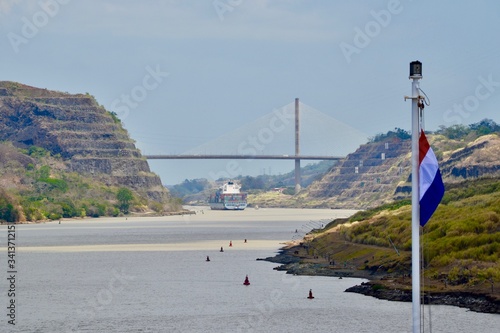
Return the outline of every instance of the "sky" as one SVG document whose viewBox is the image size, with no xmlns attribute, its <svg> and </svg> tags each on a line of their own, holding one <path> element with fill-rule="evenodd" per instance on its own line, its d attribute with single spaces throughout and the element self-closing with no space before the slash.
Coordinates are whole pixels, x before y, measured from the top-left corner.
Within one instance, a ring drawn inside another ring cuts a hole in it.
<svg viewBox="0 0 500 333">
<path fill-rule="evenodd" d="M 143 154 L 220 153 L 237 153 L 255 137 L 261 153 L 294 154 L 292 124 L 282 119 L 297 97 L 302 107 L 309 112 L 301 113 L 301 154 L 345 155 L 374 135 L 398 128 L 411 130 L 411 103 L 403 100 L 405 95 L 410 95 L 409 62 L 421 60 L 423 75 L 420 86 L 431 102 L 425 109 L 425 129 L 436 130 L 439 126 L 466 125 L 488 118 L 500 123 L 500 98 L 500 2 L 494 0 L 460 1 L 362 0 L 358 1 L 306 0 L 0 0 L 0 80 L 18 82 L 37 87 L 73 93 L 89 93 L 108 110 L 116 112 Z M 210 178 L 227 173 L 231 176 L 284 173 L 293 170 L 293 162 L 253 161 L 161 161 L 150 161 L 151 170 L 160 175 L 164 184 L 175 184 L 187 179 Z"/>
</svg>

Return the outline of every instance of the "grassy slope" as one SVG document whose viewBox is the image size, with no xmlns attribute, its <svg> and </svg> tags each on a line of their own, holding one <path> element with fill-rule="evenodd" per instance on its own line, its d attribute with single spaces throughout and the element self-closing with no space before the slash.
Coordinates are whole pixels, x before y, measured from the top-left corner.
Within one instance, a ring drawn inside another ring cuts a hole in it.
<svg viewBox="0 0 500 333">
<path fill-rule="evenodd" d="M 436 291 L 445 289 L 489 293 L 499 298 L 500 266 L 499 256 L 500 250 L 500 179 L 481 179 L 452 185 L 448 188 L 442 204 L 423 230 L 422 242 L 424 250 L 423 254 L 427 289 Z M 323 231 L 309 235 L 307 242 L 309 260 L 321 262 L 335 260 L 337 266 L 345 266 L 361 270 L 384 272 L 393 276 L 400 287 L 409 287 L 409 280 L 403 277 L 411 272 L 411 206 L 404 202 L 358 213 L 347 220 L 332 221 Z"/>
<path fill-rule="evenodd" d="M 32 147 L 28 150 L 16 149 L 11 143 L 0 143 L 0 221 L 15 221 L 19 222 L 78 217 L 116 216 L 121 214 L 116 197 L 117 187 L 109 186 L 93 178 L 66 171 L 65 163 L 59 156 L 53 156 L 43 148 Z M 142 212 L 151 211 L 162 212 L 165 208 L 160 203 L 149 201 L 136 193 L 131 203 L 130 212 Z M 180 203 L 172 202 L 170 208 L 180 210 Z"/>
</svg>

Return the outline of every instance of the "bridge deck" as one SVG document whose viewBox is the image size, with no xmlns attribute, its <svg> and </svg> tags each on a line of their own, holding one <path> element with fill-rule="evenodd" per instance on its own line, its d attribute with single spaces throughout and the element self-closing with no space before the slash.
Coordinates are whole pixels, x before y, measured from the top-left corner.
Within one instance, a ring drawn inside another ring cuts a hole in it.
<svg viewBox="0 0 500 333">
<path fill-rule="evenodd" d="M 297 160 L 295 159 L 304 160 L 341 160 L 345 158 L 344 156 L 329 156 L 307 155 L 301 155 L 297 156 L 293 155 L 206 155 L 202 154 L 190 155 L 184 155 L 180 154 L 178 155 L 142 155 L 148 159 L 212 159 L 262 159 L 285 160 Z"/>
</svg>

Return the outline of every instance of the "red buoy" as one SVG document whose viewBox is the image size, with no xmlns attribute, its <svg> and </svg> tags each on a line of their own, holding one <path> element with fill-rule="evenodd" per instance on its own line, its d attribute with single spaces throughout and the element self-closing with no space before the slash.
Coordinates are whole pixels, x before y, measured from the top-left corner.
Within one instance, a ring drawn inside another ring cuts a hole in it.
<svg viewBox="0 0 500 333">
<path fill-rule="evenodd" d="M 312 291 L 310 288 L 309 293 L 309 294 L 307 298 L 310 299 L 314 299 L 314 297 L 312 293 Z"/>
<path fill-rule="evenodd" d="M 230 247 L 232 247 L 232 241 L 230 241 L 229 246 Z"/>
<path fill-rule="evenodd" d="M 248 275 L 247 275 L 243 284 L 248 286 L 249 284 L 250 286 L 249 278 L 248 280 Z"/>
</svg>

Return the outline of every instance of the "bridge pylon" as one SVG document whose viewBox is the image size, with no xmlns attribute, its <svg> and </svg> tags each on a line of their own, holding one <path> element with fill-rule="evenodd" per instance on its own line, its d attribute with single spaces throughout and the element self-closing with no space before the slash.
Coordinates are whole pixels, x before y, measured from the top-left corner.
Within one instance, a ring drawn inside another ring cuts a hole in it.
<svg viewBox="0 0 500 333">
<path fill-rule="evenodd" d="M 300 137 L 299 114 L 299 98 L 295 98 L 295 156 L 299 156 L 300 154 Z M 296 194 L 300 191 L 301 187 L 300 161 L 300 159 L 296 157 L 295 162 L 295 194 Z"/>
</svg>

